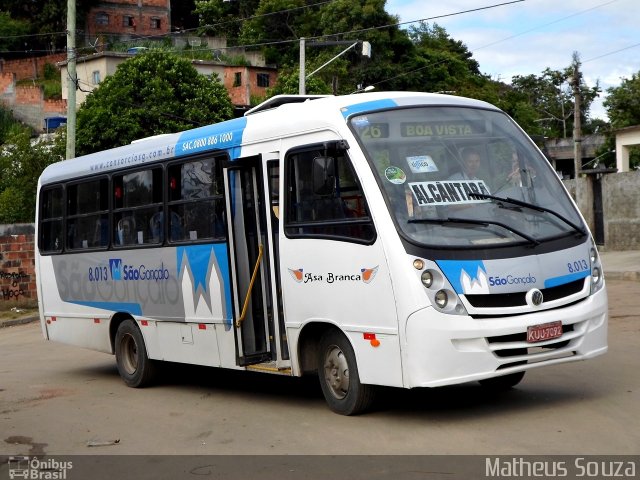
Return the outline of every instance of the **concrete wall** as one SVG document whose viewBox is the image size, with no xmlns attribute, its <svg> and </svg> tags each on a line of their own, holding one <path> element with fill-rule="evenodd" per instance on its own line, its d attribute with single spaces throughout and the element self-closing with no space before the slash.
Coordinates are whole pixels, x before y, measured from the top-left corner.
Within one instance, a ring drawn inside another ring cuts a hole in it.
<svg viewBox="0 0 640 480">
<path fill-rule="evenodd" d="M 603 207 L 605 222 L 605 246 L 610 250 L 633 250 L 640 249 L 640 171 L 628 171 L 605 175 L 603 179 Z"/>
<path fill-rule="evenodd" d="M 640 250 L 640 171 L 629 171 L 602 175 L 602 188 L 604 228 L 604 248 L 609 251 Z M 594 224 L 595 218 L 593 202 L 593 183 L 592 176 L 563 181 L 563 182 L 576 202 L 591 230 L 594 231 Z M 579 182 L 579 197 L 576 201 L 576 181 Z"/>
</svg>

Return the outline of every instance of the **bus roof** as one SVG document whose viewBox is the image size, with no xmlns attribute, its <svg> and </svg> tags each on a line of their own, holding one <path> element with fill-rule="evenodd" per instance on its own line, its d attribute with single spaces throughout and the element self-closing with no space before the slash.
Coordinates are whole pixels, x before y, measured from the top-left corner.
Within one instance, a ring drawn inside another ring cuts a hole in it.
<svg viewBox="0 0 640 480">
<path fill-rule="evenodd" d="M 408 106 L 458 106 L 498 109 L 486 102 L 455 96 L 413 92 L 375 92 L 341 96 L 317 96 L 301 102 L 293 96 L 291 102 L 272 102 L 277 107 L 262 110 L 256 107 L 257 111 L 247 116 L 171 134 L 164 134 L 137 140 L 127 145 L 55 163 L 45 169 L 40 178 L 41 185 L 108 172 L 128 167 L 133 167 L 198 153 L 224 150 L 228 152 L 232 159 L 238 158 L 243 144 L 288 134 L 344 124 L 350 116 L 378 110 Z"/>
</svg>

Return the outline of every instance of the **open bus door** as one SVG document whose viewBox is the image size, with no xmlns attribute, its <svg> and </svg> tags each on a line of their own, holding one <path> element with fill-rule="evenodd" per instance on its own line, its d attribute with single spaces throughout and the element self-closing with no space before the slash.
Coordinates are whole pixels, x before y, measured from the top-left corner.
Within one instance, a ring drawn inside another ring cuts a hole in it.
<svg viewBox="0 0 640 480">
<path fill-rule="evenodd" d="M 283 360 L 288 358 L 285 341 L 279 342 L 274 340 L 282 337 L 282 319 L 279 296 L 280 284 L 277 266 L 273 260 L 277 247 L 277 220 L 272 216 L 271 195 L 269 184 L 265 181 L 267 165 L 261 155 L 230 162 L 223 166 L 227 204 L 229 251 L 232 284 L 233 314 L 238 365 L 245 366 L 261 364 L 268 370 L 279 371 L 289 367 L 289 362 Z"/>
</svg>

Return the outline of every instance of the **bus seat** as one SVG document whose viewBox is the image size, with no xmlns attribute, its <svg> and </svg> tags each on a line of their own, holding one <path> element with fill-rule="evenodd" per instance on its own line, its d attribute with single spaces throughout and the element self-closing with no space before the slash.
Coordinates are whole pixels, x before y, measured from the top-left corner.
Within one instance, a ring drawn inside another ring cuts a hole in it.
<svg viewBox="0 0 640 480">
<path fill-rule="evenodd" d="M 149 222 L 150 234 L 151 239 L 152 243 L 161 243 L 164 238 L 163 213 L 162 210 L 153 214 Z"/>
<path fill-rule="evenodd" d="M 109 244 L 109 224 L 107 218 L 101 218 L 96 221 L 96 225 L 94 235 L 93 244 L 94 246 L 105 247 Z"/>
<path fill-rule="evenodd" d="M 182 218 L 175 211 L 171 211 L 170 216 L 170 241 L 178 241 L 183 239 L 183 225 Z"/>
</svg>

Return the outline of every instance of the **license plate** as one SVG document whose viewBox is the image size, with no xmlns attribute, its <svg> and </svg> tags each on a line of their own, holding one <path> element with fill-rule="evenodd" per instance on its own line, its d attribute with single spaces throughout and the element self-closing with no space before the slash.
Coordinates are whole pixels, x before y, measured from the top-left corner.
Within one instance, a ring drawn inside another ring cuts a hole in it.
<svg viewBox="0 0 640 480">
<path fill-rule="evenodd" d="M 560 337 L 562 334 L 562 321 L 556 321 L 554 322 L 530 326 L 527 328 L 527 343 L 536 343 Z"/>
</svg>

